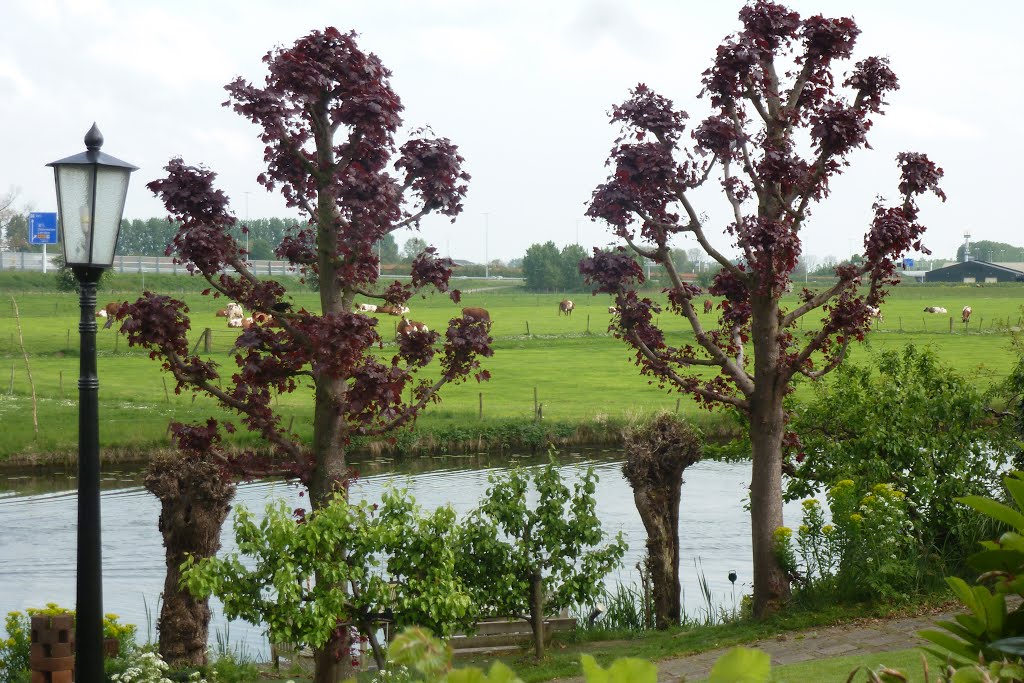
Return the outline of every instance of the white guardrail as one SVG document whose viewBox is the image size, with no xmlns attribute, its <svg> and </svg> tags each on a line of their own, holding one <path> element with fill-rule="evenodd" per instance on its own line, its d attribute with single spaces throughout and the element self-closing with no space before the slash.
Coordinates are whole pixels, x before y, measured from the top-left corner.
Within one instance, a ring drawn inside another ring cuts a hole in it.
<svg viewBox="0 0 1024 683">
<path fill-rule="evenodd" d="M 155 273 L 188 275 L 186 267 L 174 263 L 172 258 L 167 256 L 160 257 L 124 255 L 115 257 L 112 270 L 121 273 Z M 52 272 L 57 270 L 56 259 L 60 254 L 46 253 L 46 264 L 44 269 L 44 257 L 42 253 L 0 251 L 0 271 L 35 271 Z M 249 262 L 251 270 L 259 275 L 286 275 L 295 273 L 286 261 L 256 260 Z"/>
</svg>

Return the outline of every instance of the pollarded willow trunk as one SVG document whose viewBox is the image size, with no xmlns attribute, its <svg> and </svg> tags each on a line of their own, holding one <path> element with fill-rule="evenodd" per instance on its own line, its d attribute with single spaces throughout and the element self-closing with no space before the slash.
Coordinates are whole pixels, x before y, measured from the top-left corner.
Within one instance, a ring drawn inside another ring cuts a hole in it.
<svg viewBox="0 0 1024 683">
<path fill-rule="evenodd" d="M 625 439 L 626 461 L 623 466 L 623 472 L 633 490 L 635 504 L 647 531 L 648 566 L 651 573 L 656 628 L 662 629 L 680 624 L 682 591 L 680 577 L 679 513 L 684 469 L 700 460 L 702 453 L 699 437 L 684 423 L 678 421 L 671 414 L 663 413 L 646 425 L 627 434 Z"/>
<path fill-rule="evenodd" d="M 213 557 L 219 548 L 221 532 L 236 491 L 236 485 L 224 476 L 218 465 L 194 456 L 171 456 L 154 459 L 146 476 L 145 487 L 161 501 L 159 528 L 163 536 L 165 549 L 166 575 L 158 624 L 160 656 L 172 666 L 206 666 L 207 657 L 210 611 L 208 598 L 198 599 L 179 586 L 181 575 L 179 568 L 189 554 L 199 559 Z"/>
</svg>

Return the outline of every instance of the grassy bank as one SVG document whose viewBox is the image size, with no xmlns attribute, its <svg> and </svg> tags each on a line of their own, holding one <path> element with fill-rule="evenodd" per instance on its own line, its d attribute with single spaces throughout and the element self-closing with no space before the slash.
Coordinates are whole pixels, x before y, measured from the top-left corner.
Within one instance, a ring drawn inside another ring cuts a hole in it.
<svg viewBox="0 0 1024 683">
<path fill-rule="evenodd" d="M 702 411 L 688 397 L 656 387 L 638 374 L 630 349 L 608 334 L 608 298 L 572 294 L 578 305 L 572 317 L 558 316 L 557 305 L 563 294 L 532 294 L 508 283 L 466 280 L 457 283 L 464 291 L 464 305 L 486 307 L 492 312 L 495 356 L 485 362 L 492 381 L 444 387 L 441 402 L 425 411 L 411 431 L 399 432 L 391 442 L 357 442 L 356 448 L 371 453 L 464 452 L 539 449 L 550 441 L 560 445 L 621 443 L 622 430 L 659 410 L 678 411 L 715 438 L 737 430 L 729 413 Z M 66 461 L 77 450 L 78 302 L 76 294 L 59 294 L 43 287 L 50 275 L 0 272 L 0 381 L 1 461 L 24 462 Z M 874 351 L 912 344 L 933 348 L 943 361 L 984 386 L 1004 379 L 1017 359 L 1010 347 L 1011 330 L 1021 323 L 1024 286 L 912 285 L 897 287 L 883 310 L 884 320 L 849 357 L 865 363 Z M 168 422 L 205 420 L 209 415 L 230 419 L 207 397 L 173 393 L 173 383 L 145 353 L 128 347 L 116 327 L 98 332 L 101 436 L 105 457 L 126 460 L 145 459 L 155 450 L 166 447 Z M 199 295 L 199 279 L 170 275 L 148 276 L 144 285 L 185 299 L 191 310 L 190 343 L 230 373 L 233 363 L 230 352 L 238 333 L 213 314 L 225 301 Z M 311 397 L 306 387 L 275 399 L 285 423 L 304 439 L 311 434 Z M 440 330 L 460 310 L 446 297 L 413 298 L 410 316 Z M 99 296 L 99 303 L 134 299 L 142 291 L 141 275 L 116 275 Z M 682 320 L 661 316 L 667 338 L 675 345 L 685 343 L 694 336 Z M 394 318 L 382 315 L 377 326 L 386 342 L 379 353 L 386 358 L 393 354 Z M 317 294 L 297 287 L 293 303 L 313 309 L 318 305 Z M 259 445 L 250 434 L 239 432 L 231 440 L 239 448 Z M 963 304 L 975 309 L 971 323 L 965 327 L 957 318 Z M 951 314 L 937 316 L 921 312 L 925 305 L 945 306 Z M 797 400 L 809 390 L 807 383 L 797 388 Z M 701 315 L 711 325 L 714 315 Z"/>
</svg>

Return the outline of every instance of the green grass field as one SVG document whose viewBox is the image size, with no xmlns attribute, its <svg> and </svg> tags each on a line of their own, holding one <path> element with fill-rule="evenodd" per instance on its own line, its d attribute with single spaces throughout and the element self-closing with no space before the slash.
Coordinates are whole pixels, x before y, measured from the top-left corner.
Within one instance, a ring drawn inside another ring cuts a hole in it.
<svg viewBox="0 0 1024 683">
<path fill-rule="evenodd" d="M 607 334 L 609 298 L 572 294 L 577 307 L 571 318 L 557 314 L 561 294 L 533 294 L 507 283 L 466 280 L 455 284 L 465 291 L 462 305 L 486 307 L 492 314 L 495 355 L 485 363 L 493 379 L 480 385 L 473 380 L 442 390 L 442 402 L 420 416 L 422 428 L 471 427 L 482 421 L 532 418 L 536 394 L 546 422 L 563 423 L 629 422 L 652 411 L 669 409 L 693 416 L 707 416 L 688 399 L 649 384 L 637 371 L 628 347 Z M 19 274 L 0 274 L 0 425 L 0 461 L 14 454 L 72 452 L 77 446 L 78 295 L 27 288 L 25 280 L 3 280 Z M 909 343 L 933 348 L 945 362 L 985 386 L 1006 376 L 1016 359 L 1010 345 L 1011 329 L 1021 326 L 1024 285 L 906 285 L 897 287 L 883 308 L 884 320 L 850 356 L 853 361 L 866 361 L 873 350 L 897 348 Z M 201 420 L 219 410 L 208 398 L 173 394 L 173 384 L 146 353 L 129 348 L 115 328 L 101 329 L 98 335 L 100 390 L 101 442 L 104 447 L 145 448 L 166 444 L 167 422 Z M 145 286 L 184 298 L 191 308 L 193 345 L 206 327 L 211 329 L 211 357 L 223 364 L 227 374 L 232 362 L 229 352 L 238 333 L 213 314 L 226 302 L 199 295 L 194 278 L 149 275 Z M 441 331 L 460 310 L 445 295 L 412 299 L 410 317 Z M 311 406 L 309 391 L 279 397 L 279 408 L 300 434 L 308 434 Z M 119 276 L 111 285 L 121 291 L 100 293 L 98 302 L 132 300 L 142 292 L 140 277 Z M 673 344 L 693 337 L 685 322 L 663 314 L 660 321 Z M 297 288 L 294 304 L 316 310 L 318 294 Z M 379 329 L 384 340 L 392 339 L 397 318 L 381 315 Z M 963 305 L 970 305 L 975 313 L 967 327 L 958 320 Z M 930 305 L 947 307 L 947 315 L 924 314 L 921 309 Z M 701 316 L 711 325 L 714 314 Z M 388 343 L 381 353 L 394 353 Z"/>
</svg>

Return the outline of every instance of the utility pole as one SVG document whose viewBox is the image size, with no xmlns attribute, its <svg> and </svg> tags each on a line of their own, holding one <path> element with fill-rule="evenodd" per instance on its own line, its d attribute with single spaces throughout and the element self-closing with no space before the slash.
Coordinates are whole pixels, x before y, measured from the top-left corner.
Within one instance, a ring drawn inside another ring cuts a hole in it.
<svg viewBox="0 0 1024 683">
<path fill-rule="evenodd" d="M 249 196 L 252 192 L 246 191 L 244 192 L 245 198 L 246 221 L 245 224 L 245 240 L 246 262 L 249 262 Z"/>
<path fill-rule="evenodd" d="M 485 212 L 483 214 L 485 218 L 485 279 L 489 279 L 489 265 L 488 244 L 489 222 L 489 213 Z"/>
</svg>

